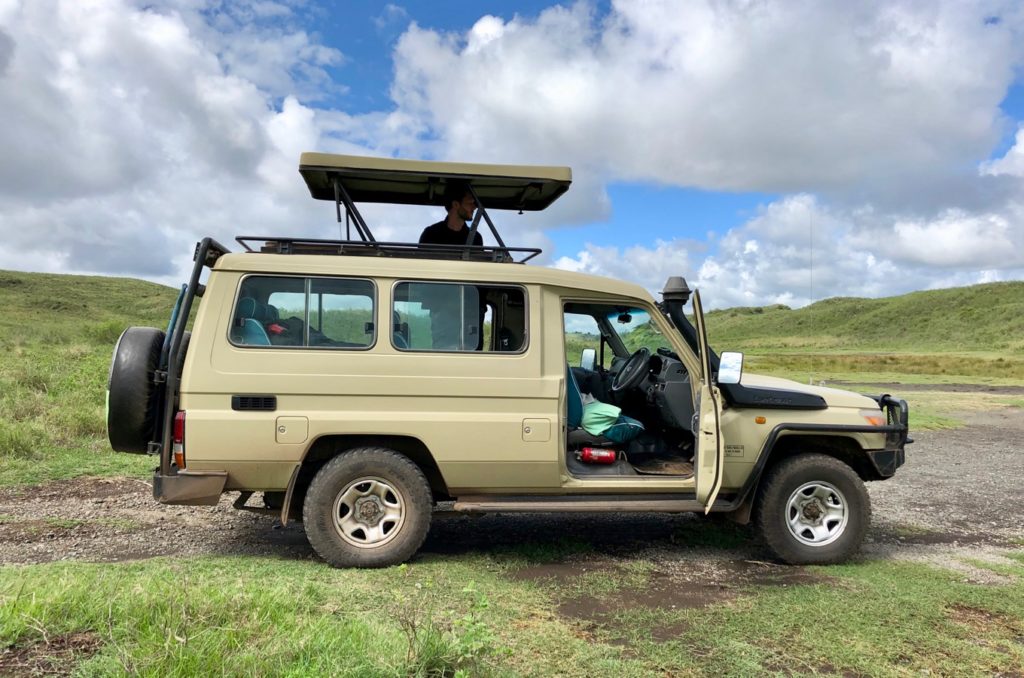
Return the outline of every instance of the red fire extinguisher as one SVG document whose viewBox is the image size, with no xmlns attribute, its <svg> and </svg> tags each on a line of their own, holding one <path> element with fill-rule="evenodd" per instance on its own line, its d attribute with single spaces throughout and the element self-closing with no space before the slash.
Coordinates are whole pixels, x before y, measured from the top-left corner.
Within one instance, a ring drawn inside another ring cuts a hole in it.
<svg viewBox="0 0 1024 678">
<path fill-rule="evenodd" d="M 617 453 L 614 449 L 603 448 L 583 447 L 579 454 L 580 461 L 592 464 L 612 464 L 616 462 L 617 458 Z"/>
</svg>

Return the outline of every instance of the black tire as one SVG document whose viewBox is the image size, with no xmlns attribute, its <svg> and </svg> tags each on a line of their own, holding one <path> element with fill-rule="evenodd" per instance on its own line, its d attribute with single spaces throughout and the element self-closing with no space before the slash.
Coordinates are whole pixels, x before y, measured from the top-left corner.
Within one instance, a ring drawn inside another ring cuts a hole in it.
<svg viewBox="0 0 1024 678">
<path fill-rule="evenodd" d="M 863 482 L 849 466 L 834 458 L 819 454 L 803 454 L 784 460 L 769 471 L 759 490 L 755 521 L 758 534 L 776 557 L 789 564 L 831 564 L 845 561 L 860 549 L 870 522 L 870 499 Z"/>
<path fill-rule="evenodd" d="M 162 330 L 146 327 L 130 327 L 123 332 L 115 347 L 108 380 L 107 403 L 107 424 L 108 438 L 113 449 L 120 452 L 145 453 L 156 426 L 158 396 L 157 387 L 153 382 L 153 375 L 158 366 L 165 335 Z"/>
<path fill-rule="evenodd" d="M 429 529 L 432 512 L 432 502 L 430 488 L 421 470 L 405 456 L 385 448 L 356 448 L 338 455 L 321 468 L 311 482 L 303 503 L 303 520 L 307 537 L 314 550 L 329 564 L 335 567 L 383 567 L 401 563 L 409 559 L 421 546 Z"/>
</svg>

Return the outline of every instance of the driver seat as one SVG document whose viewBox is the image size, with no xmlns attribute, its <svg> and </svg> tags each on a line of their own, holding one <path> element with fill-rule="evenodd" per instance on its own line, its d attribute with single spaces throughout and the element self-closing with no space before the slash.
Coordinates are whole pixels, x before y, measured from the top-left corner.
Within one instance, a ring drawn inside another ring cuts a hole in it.
<svg viewBox="0 0 1024 678">
<path fill-rule="evenodd" d="M 582 427 L 584 411 L 583 397 L 571 368 L 567 365 L 566 375 L 567 391 L 567 447 L 571 450 L 575 450 L 585 447 L 602 447 L 614 449 L 619 449 L 643 431 L 643 426 L 638 422 L 628 417 L 621 416 L 615 426 L 623 425 L 626 429 L 625 434 L 620 441 L 613 440 L 602 435 L 595 436 Z"/>
</svg>

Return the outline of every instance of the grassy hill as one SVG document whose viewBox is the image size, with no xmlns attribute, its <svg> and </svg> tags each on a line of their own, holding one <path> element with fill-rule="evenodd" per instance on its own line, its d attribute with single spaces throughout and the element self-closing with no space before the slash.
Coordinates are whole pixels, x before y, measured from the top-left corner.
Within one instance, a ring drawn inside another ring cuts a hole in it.
<svg viewBox="0 0 1024 678">
<path fill-rule="evenodd" d="M 33 343 L 62 344 L 81 342 L 110 344 L 110 350 L 123 329 L 130 325 L 144 325 L 165 328 L 178 290 L 152 283 L 128 278 L 65 275 L 0 271 L 0 348 Z"/>
<path fill-rule="evenodd" d="M 728 309 L 709 312 L 706 319 L 711 344 L 717 351 L 736 350 L 746 353 L 748 370 L 802 379 L 863 380 L 864 373 L 879 381 L 902 381 L 905 375 L 929 375 L 939 382 L 1010 381 L 1024 380 L 1024 282 L 1009 282 L 921 292 L 880 299 L 852 298 L 830 298 L 797 310 L 780 305 Z M 646 326 L 639 326 L 625 338 L 629 347 L 647 346 L 653 348 L 666 343 Z M 596 341 L 580 335 L 569 337 L 570 356 L 578 356 L 583 345 L 594 346 Z"/>
<path fill-rule="evenodd" d="M 161 285 L 131 279 L 10 272 L 0 271 L 0 398 L 0 485 L 84 474 L 143 474 L 154 462 L 143 456 L 117 454 L 110 450 L 105 437 L 105 391 L 113 345 L 123 329 L 130 325 L 165 326 L 178 291 Z"/>
<path fill-rule="evenodd" d="M 877 352 L 893 351 L 920 352 L 985 352 L 1024 355 L 1024 282 L 1004 282 L 949 289 L 916 292 L 900 296 L 875 299 L 840 297 L 823 300 L 797 310 L 782 306 L 735 308 L 710 312 L 707 317 L 710 339 L 715 346 L 758 352 L 781 349 Z"/>
</svg>

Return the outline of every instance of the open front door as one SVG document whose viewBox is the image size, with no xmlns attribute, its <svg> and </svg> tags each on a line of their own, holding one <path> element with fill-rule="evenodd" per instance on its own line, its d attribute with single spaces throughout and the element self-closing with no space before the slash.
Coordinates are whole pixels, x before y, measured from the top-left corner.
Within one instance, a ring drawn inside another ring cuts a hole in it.
<svg viewBox="0 0 1024 678">
<path fill-rule="evenodd" d="M 700 353 L 700 378 L 698 422 L 698 429 L 695 433 L 696 439 L 696 499 L 705 505 L 705 513 L 709 512 L 721 487 L 722 481 L 722 466 L 724 462 L 724 447 L 721 437 L 720 425 L 721 411 L 721 394 L 712 380 L 712 371 L 702 308 L 699 291 L 694 291 L 692 300 Z"/>
</svg>

